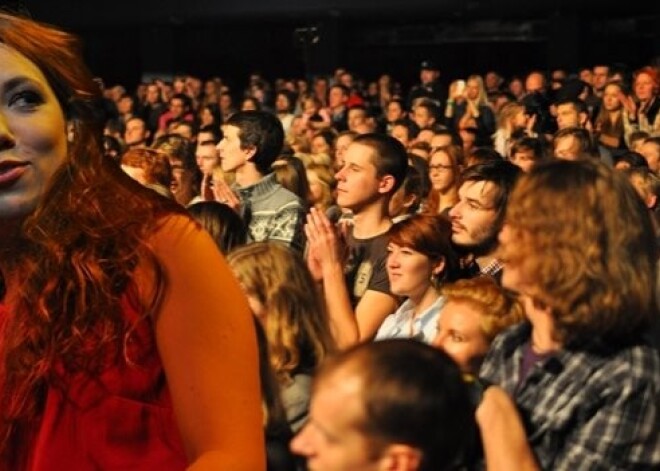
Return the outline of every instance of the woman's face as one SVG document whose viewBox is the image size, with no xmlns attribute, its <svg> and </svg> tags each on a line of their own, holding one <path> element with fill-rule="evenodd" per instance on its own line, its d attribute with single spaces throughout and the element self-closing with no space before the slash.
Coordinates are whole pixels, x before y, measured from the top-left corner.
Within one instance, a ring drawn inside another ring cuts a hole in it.
<svg viewBox="0 0 660 471">
<path fill-rule="evenodd" d="M 326 141 L 322 136 L 316 136 L 312 139 L 311 146 L 311 152 L 314 154 L 326 154 L 330 155 L 331 148 Z"/>
<path fill-rule="evenodd" d="M 311 203 L 314 204 L 321 203 L 323 199 L 324 195 L 324 190 L 323 185 L 317 175 L 315 171 L 309 170 L 306 173 L 309 185 L 309 198 Z"/>
<path fill-rule="evenodd" d="M 204 87 L 204 91 L 205 95 L 210 96 L 212 96 L 216 94 L 216 85 L 214 81 L 210 80 L 205 82 Z"/>
<path fill-rule="evenodd" d="M 275 106 L 276 104 L 276 110 L 279 112 L 288 112 L 290 108 L 290 104 L 289 100 L 287 96 L 283 94 L 278 94 L 277 96 Z"/>
<path fill-rule="evenodd" d="M 215 119 L 211 111 L 207 107 L 203 107 L 201 112 L 200 117 L 201 124 L 204 126 L 209 125 L 213 125 L 215 120 Z"/>
<path fill-rule="evenodd" d="M 429 176 L 433 189 L 442 193 L 445 192 L 453 186 L 456 182 L 456 177 L 450 157 L 445 151 L 437 151 L 430 157 L 429 166 Z"/>
<path fill-rule="evenodd" d="M 392 123 L 403 118 L 404 116 L 404 112 L 402 108 L 400 103 L 395 101 L 391 101 L 387 106 L 386 113 L 386 118 L 389 123 Z"/>
<path fill-rule="evenodd" d="M 63 111 L 53 91 L 39 68 L 26 57 L 4 44 L 0 44 L 0 127 L 0 219 L 21 219 L 33 212 L 41 198 L 49 181 L 58 167 L 65 162 L 67 153 L 66 122 Z"/>
<path fill-rule="evenodd" d="M 409 247 L 398 245 L 394 243 L 390 243 L 387 248 L 388 252 L 386 267 L 390 283 L 390 288 L 392 293 L 397 296 L 405 296 L 413 299 L 420 298 L 427 291 L 431 284 L 431 279 L 432 275 L 441 271 L 444 265 L 442 262 L 435 264 L 424 254 Z"/>
<path fill-rule="evenodd" d="M 620 99 L 621 90 L 619 86 L 615 84 L 610 84 L 605 87 L 603 94 L 603 107 L 608 111 L 615 111 L 621 109 L 622 105 Z"/>
<path fill-rule="evenodd" d="M 524 129 L 527 125 L 528 121 L 528 117 L 525 113 L 525 110 L 522 106 L 517 113 L 514 116 L 512 120 L 513 128 L 516 129 Z"/>
<path fill-rule="evenodd" d="M 303 112 L 308 115 L 311 116 L 315 115 L 319 110 L 319 108 L 314 100 L 308 99 L 303 102 Z"/>
<path fill-rule="evenodd" d="M 463 373 L 476 374 L 488 350 L 489 346 L 485 336 L 480 327 L 481 314 L 472 303 L 458 300 L 450 300 L 444 306 L 439 316 L 437 333 L 433 345 L 445 351 L 458 365 Z"/>
<path fill-rule="evenodd" d="M 466 89 L 466 97 L 470 100 L 476 100 L 479 98 L 480 90 L 480 85 L 478 81 L 473 79 L 467 80 Z"/>
</svg>

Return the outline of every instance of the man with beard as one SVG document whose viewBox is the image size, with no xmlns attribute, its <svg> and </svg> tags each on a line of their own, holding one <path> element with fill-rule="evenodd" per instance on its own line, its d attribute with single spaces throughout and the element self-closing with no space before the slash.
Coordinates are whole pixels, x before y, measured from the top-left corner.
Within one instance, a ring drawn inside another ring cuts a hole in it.
<svg viewBox="0 0 660 471">
<path fill-rule="evenodd" d="M 508 197 L 518 176 L 521 172 L 519 168 L 508 161 L 500 160 L 493 160 L 467 167 L 462 176 L 462 183 L 459 189 L 459 201 L 449 212 L 452 223 L 452 240 L 456 247 L 463 255 L 463 266 L 465 270 L 465 277 L 471 277 L 483 274 L 492 276 L 500 282 L 502 265 L 495 255 L 498 234 L 501 228 Z"/>
</svg>

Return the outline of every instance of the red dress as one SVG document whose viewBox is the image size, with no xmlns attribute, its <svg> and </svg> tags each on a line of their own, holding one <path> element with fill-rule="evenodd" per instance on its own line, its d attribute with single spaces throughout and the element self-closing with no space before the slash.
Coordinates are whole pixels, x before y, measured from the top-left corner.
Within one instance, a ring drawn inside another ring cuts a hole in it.
<svg viewBox="0 0 660 471">
<path fill-rule="evenodd" d="M 126 355 L 106 367 L 98 378 L 92 379 L 82 374 L 64 374 L 65 388 L 49 387 L 42 418 L 31 445 L 26 470 L 35 471 L 147 470 L 174 471 L 184 470 L 187 465 L 173 413 L 162 365 L 156 348 L 153 329 L 150 319 L 144 319 L 139 322 L 127 341 Z M 128 325 L 134 324 L 140 317 L 125 295 L 121 303 Z"/>
<path fill-rule="evenodd" d="M 120 303 L 126 326 L 135 326 L 121 355 L 106 355 L 105 368 L 92 379 L 81 373 L 71 373 L 55 368 L 56 380 L 49 381 L 42 415 L 36 425 L 25 432 L 27 439 L 14 436 L 18 441 L 12 451 L 22 463 L 5 470 L 0 463 L 0 471 L 184 470 L 197 471 L 265 471 L 265 453 L 256 339 L 248 304 L 238 282 L 210 236 L 185 216 L 169 216 L 147 241 L 157 256 L 167 282 L 167 288 L 155 316 L 140 320 L 137 300 L 142 297 L 125 295 Z M 151 266 L 146 263 L 136 267 L 132 280 L 142 296 L 149 300 L 154 288 Z M 91 338 L 82 348 L 97 356 L 99 346 Z M 176 422 L 173 413 L 173 403 L 177 410 Z M 8 318 L 0 313 L 0 323 Z M 3 328 L 0 324 L 0 343 Z"/>
</svg>

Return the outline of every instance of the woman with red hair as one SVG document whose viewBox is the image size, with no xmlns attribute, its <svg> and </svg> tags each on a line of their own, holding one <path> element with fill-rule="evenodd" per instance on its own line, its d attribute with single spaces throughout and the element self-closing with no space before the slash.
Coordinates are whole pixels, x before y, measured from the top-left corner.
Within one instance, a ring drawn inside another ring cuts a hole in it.
<svg viewBox="0 0 660 471">
<path fill-rule="evenodd" d="M 187 216 L 179 206 L 134 182 L 115 163 L 103 156 L 101 133 L 93 111 L 99 90 L 80 58 L 74 38 L 54 28 L 0 13 L 0 336 L 0 470 L 22 471 L 124 469 L 192 470 L 221 469 L 252 471 L 265 468 L 257 348 L 249 308 L 239 286 L 210 237 Z"/>
<path fill-rule="evenodd" d="M 660 87 L 660 78 L 657 69 L 650 66 L 646 66 L 636 71 L 634 75 L 633 85 L 634 99 L 622 97 L 622 100 L 628 114 L 628 119 L 631 125 L 627 138 L 632 132 L 639 131 L 648 132 L 651 136 L 660 134 L 660 101 L 658 98 L 658 94 Z"/>
</svg>

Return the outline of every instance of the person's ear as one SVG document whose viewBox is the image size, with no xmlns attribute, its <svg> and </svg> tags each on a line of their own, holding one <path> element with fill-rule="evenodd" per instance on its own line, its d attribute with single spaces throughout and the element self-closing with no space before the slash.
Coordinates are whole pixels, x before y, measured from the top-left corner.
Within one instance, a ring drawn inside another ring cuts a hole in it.
<svg viewBox="0 0 660 471">
<path fill-rule="evenodd" d="M 67 120 L 66 125 L 66 129 L 67 141 L 69 144 L 73 143 L 73 142 L 75 138 L 75 125 L 73 121 L 71 120 Z"/>
<path fill-rule="evenodd" d="M 403 205 L 405 208 L 409 208 L 414 204 L 417 199 L 417 195 L 413 193 L 409 194 L 407 194 L 404 198 Z"/>
<path fill-rule="evenodd" d="M 386 447 L 379 464 L 378 471 L 415 471 L 419 470 L 422 458 L 422 453 L 420 450 L 409 445 L 401 444 L 393 444 Z"/>
<path fill-rule="evenodd" d="M 380 177 L 379 187 L 378 189 L 380 193 L 384 194 L 391 193 L 395 185 L 396 181 L 393 176 L 388 174 Z"/>
<path fill-rule="evenodd" d="M 655 209 L 656 206 L 658 202 L 657 200 L 658 200 L 657 196 L 652 194 L 648 194 L 645 199 L 645 203 L 648 209 Z"/>
<path fill-rule="evenodd" d="M 242 149 L 242 150 L 245 154 L 246 158 L 246 160 L 250 160 L 256 155 L 257 151 L 257 147 L 255 146 L 250 146 Z"/>
<path fill-rule="evenodd" d="M 444 270 L 446 265 L 445 259 L 444 257 L 441 259 L 433 265 L 433 267 L 432 271 L 433 275 L 439 275 Z"/>
</svg>

